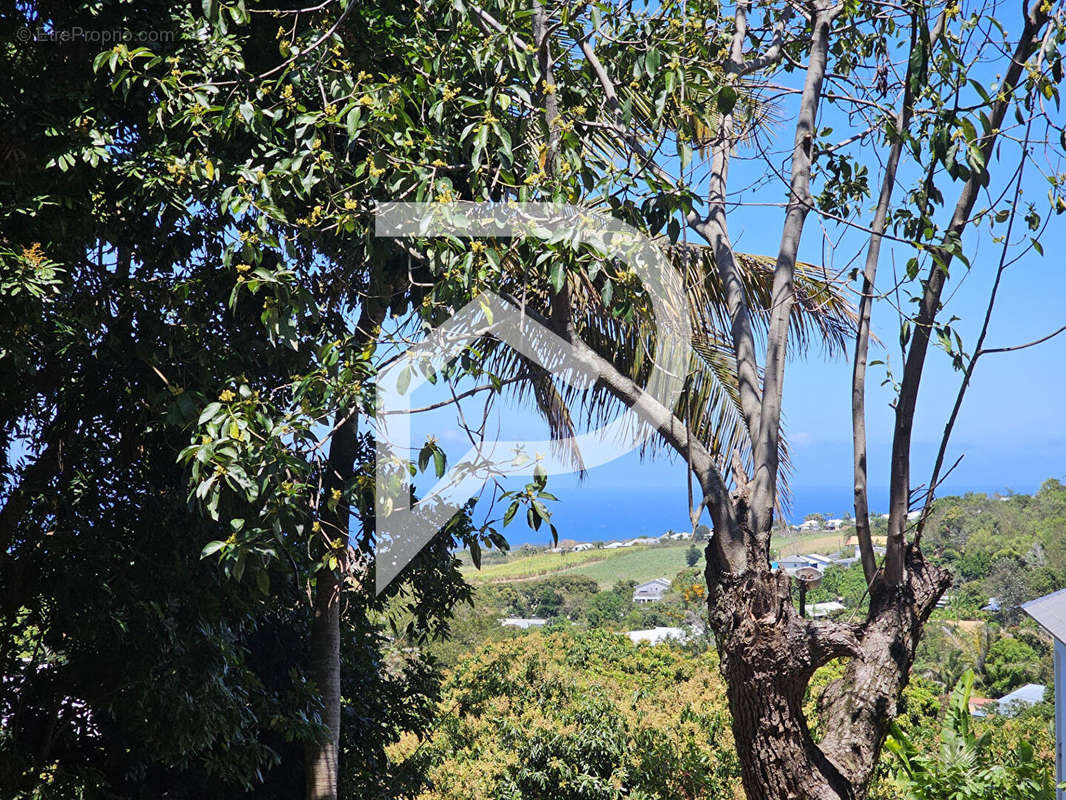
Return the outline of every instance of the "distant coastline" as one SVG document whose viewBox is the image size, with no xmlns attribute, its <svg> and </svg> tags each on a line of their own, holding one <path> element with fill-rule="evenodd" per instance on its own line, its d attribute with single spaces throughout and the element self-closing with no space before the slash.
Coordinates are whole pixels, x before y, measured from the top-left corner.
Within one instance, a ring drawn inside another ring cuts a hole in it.
<svg viewBox="0 0 1066 800">
<path fill-rule="evenodd" d="M 676 488 L 660 487 L 637 488 L 633 487 L 608 488 L 598 487 L 559 487 L 553 490 L 560 500 L 550 505 L 560 538 L 584 542 L 606 541 L 644 536 L 658 536 L 667 530 L 690 530 L 691 526 L 687 513 L 687 493 L 683 485 Z M 795 490 L 788 519 L 791 525 L 798 525 L 809 514 L 819 513 L 831 518 L 853 513 L 851 487 L 800 487 Z M 971 492 L 991 494 L 1032 493 L 1040 487 L 1036 484 L 1014 486 L 1009 490 L 1003 487 L 945 487 L 939 496 L 959 495 Z M 531 532 L 513 522 L 504 532 L 513 548 L 526 544 L 542 546 L 550 544 L 549 535 Z M 871 491 L 871 510 L 875 512 L 887 511 L 888 488 L 874 487 Z M 710 524 L 705 513 L 700 522 Z"/>
</svg>

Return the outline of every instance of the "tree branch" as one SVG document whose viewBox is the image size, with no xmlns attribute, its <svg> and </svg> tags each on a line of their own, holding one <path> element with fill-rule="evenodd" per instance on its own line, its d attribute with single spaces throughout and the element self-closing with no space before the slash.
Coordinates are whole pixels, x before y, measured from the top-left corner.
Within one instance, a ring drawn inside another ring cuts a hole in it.
<svg viewBox="0 0 1066 800">
<path fill-rule="evenodd" d="M 789 202 L 775 272 L 771 301 L 771 316 L 766 355 L 758 437 L 755 442 L 755 468 L 752 502 L 752 527 L 763 550 L 768 544 L 775 502 L 779 463 L 781 404 L 789 322 L 795 300 L 794 277 L 797 253 L 806 217 L 812 205 L 809 188 L 816 115 L 827 64 L 829 41 L 832 23 L 842 9 L 842 5 L 822 6 L 814 8 L 810 57 L 798 115 L 792 159 Z"/>
<path fill-rule="evenodd" d="M 734 116 L 731 111 L 721 115 L 712 148 L 712 165 L 709 177 L 707 216 L 703 219 L 689 219 L 690 227 L 706 239 L 713 249 L 731 323 L 731 335 L 734 346 L 741 410 L 748 428 L 753 447 L 758 440 L 761 402 L 757 359 L 748 300 L 731 244 L 726 217 L 726 196 L 731 152 L 736 143 Z M 737 5 L 729 60 L 726 65 L 726 75 L 735 78 L 745 69 L 743 49 L 747 33 L 747 15 L 749 3 L 744 0 Z"/>
<path fill-rule="evenodd" d="M 904 94 L 900 111 L 897 115 L 893 141 L 883 177 L 865 264 L 852 373 L 852 408 L 854 499 L 856 531 L 864 573 L 868 586 L 873 584 L 877 572 L 876 559 L 873 547 L 869 515 L 867 460 L 868 456 L 865 409 L 865 386 L 874 288 L 880 252 L 887 216 L 903 146 L 904 133 L 909 129 L 914 110 L 912 85 L 913 75 L 912 63 L 909 58 L 904 81 Z M 912 53 L 917 45 L 918 14 L 924 12 L 917 9 L 912 16 L 910 49 Z M 935 29 L 930 38 L 930 49 L 940 36 L 946 23 L 946 12 L 942 12 Z"/>
<path fill-rule="evenodd" d="M 909 350 L 905 362 L 899 397 L 897 401 L 890 476 L 890 507 L 889 530 L 885 563 L 885 580 L 891 585 L 901 585 L 904 580 L 905 535 L 910 491 L 910 453 L 913 419 L 931 333 L 940 304 L 940 300 L 953 257 L 948 248 L 952 240 L 959 242 L 969 223 L 971 213 L 982 184 L 981 175 L 973 174 L 965 184 L 958 200 L 942 245 L 929 268 Z M 984 163 L 988 164 L 1002 124 L 1028 59 L 1042 42 L 1038 34 L 1049 18 L 1043 0 L 1036 0 L 1026 17 L 1022 34 L 1014 51 L 998 97 L 992 107 L 990 132 L 979 147 Z"/>
</svg>

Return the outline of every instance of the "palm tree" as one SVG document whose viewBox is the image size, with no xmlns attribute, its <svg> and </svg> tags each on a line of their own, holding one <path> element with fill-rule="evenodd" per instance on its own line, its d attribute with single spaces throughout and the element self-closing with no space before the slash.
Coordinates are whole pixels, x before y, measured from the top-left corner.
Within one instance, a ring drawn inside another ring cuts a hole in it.
<svg viewBox="0 0 1066 800">
<path fill-rule="evenodd" d="M 734 356 L 723 289 L 710 247 L 683 243 L 674 245 L 662 238 L 664 253 L 682 275 L 688 297 L 692 355 L 674 414 L 685 422 L 691 434 L 727 465 L 736 453 L 745 469 L 750 469 L 751 439 L 741 413 Z M 500 375 L 526 374 L 530 379 L 509 384 L 513 394 L 537 407 L 556 442 L 572 442 L 578 430 L 575 409 L 580 409 L 582 421 L 591 426 L 602 425 L 627 407 L 599 386 L 580 390 L 561 382 L 514 350 L 487 343 L 487 368 Z M 590 346 L 638 385 L 647 380 L 656 334 L 650 315 L 618 319 L 596 281 L 588 279 L 588 271 L 573 271 L 567 288 L 576 332 Z M 793 358 L 820 348 L 828 356 L 843 354 L 856 317 L 840 283 L 814 264 L 799 263 L 796 277 L 797 301 L 792 315 L 790 341 Z M 737 253 L 757 335 L 765 336 L 769 319 L 774 260 L 766 256 Z M 500 291 L 522 296 L 532 307 L 546 308 L 550 305 L 551 287 L 525 284 L 521 287 L 504 285 Z M 661 440 L 653 436 L 642 443 L 642 455 L 655 455 L 663 446 Z M 786 475 L 790 468 L 788 443 L 782 438 L 781 457 Z M 779 502 L 786 507 L 789 500 L 787 479 L 782 481 Z M 577 471 L 585 469 L 579 452 L 568 453 Z M 516 260 L 510 274 L 529 279 Z"/>
</svg>

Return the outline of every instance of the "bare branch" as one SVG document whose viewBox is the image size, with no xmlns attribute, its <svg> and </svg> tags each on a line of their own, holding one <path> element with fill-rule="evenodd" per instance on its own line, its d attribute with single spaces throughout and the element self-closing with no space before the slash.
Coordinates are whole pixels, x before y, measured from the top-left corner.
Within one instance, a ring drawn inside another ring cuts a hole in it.
<svg viewBox="0 0 1066 800">
<path fill-rule="evenodd" d="M 1066 332 L 1066 324 L 1056 330 L 1038 339 L 1019 345 L 983 349 L 978 351 L 976 355 L 990 354 L 1012 352 L 1030 348 L 1046 342 L 1065 332 Z"/>
<path fill-rule="evenodd" d="M 884 173 L 865 264 L 852 373 L 852 408 L 854 499 L 856 531 L 864 573 L 868 585 L 872 585 L 877 572 L 869 519 L 866 419 L 865 414 L 865 386 L 874 288 L 882 240 L 898 166 L 902 151 L 904 135 L 909 128 L 914 109 L 912 88 L 913 72 L 912 62 L 909 58 L 904 81 L 904 95 L 901 108 L 897 116 L 893 141 Z M 925 12 L 919 9 L 912 16 L 910 49 L 912 53 L 917 45 L 918 14 Z M 931 40 L 933 44 L 942 32 L 946 19 L 946 12 L 942 12 Z"/>
<path fill-rule="evenodd" d="M 792 158 L 789 202 L 775 271 L 770 328 L 768 336 L 759 422 L 759 433 L 755 445 L 755 469 L 752 499 L 752 526 L 762 545 L 768 542 L 773 515 L 778 475 L 782 392 L 790 315 L 795 301 L 794 277 L 797 254 L 805 220 L 813 204 L 809 188 L 816 114 L 826 69 L 831 25 L 843 6 L 816 6 L 812 27 L 812 38 L 808 67 L 798 115 Z"/>
<path fill-rule="evenodd" d="M 689 219 L 690 226 L 708 241 L 714 252 L 716 265 L 722 281 L 735 352 L 741 409 L 754 447 L 759 430 L 760 398 L 758 367 L 748 301 L 734 255 L 726 218 L 726 201 L 730 155 L 736 143 L 734 116 L 731 112 L 722 113 L 711 149 L 712 163 L 708 191 L 708 213 L 704 219 Z M 738 76 L 744 65 L 743 48 L 747 33 L 748 2 L 739 2 L 735 14 L 735 26 L 726 75 Z"/>
<path fill-rule="evenodd" d="M 930 266 L 914 327 L 914 332 L 905 362 L 899 397 L 897 401 L 890 476 L 890 515 L 885 570 L 885 578 L 889 585 L 900 585 L 904 582 L 905 536 L 910 490 L 910 452 L 914 413 L 932 329 L 935 321 L 947 275 L 953 256 L 948 247 L 950 240 L 958 241 L 970 222 L 970 216 L 981 187 L 982 176 L 974 173 L 965 184 L 960 194 L 942 246 Z M 1041 44 L 1040 31 L 1050 18 L 1042 0 L 1036 0 L 1030 12 L 1026 14 L 1023 32 L 1012 54 L 1011 63 L 1001 84 L 1001 90 L 990 114 L 990 133 L 986 135 L 980 146 L 983 162 L 989 164 L 1000 129 L 1028 60 Z"/>
</svg>

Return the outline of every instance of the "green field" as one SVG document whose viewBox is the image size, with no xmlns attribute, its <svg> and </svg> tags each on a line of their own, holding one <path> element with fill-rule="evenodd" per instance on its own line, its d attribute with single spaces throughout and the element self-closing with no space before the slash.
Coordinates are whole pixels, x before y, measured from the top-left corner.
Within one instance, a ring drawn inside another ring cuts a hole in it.
<svg viewBox="0 0 1066 800">
<path fill-rule="evenodd" d="M 618 554 L 608 559 L 581 567 L 577 567 L 567 570 L 567 574 L 581 574 L 593 578 L 603 588 L 609 588 L 620 580 L 631 580 L 640 583 L 660 577 L 672 578 L 680 571 L 686 567 L 685 554 L 688 548 L 688 543 L 639 548 L 627 548 L 611 551 Z"/>
<path fill-rule="evenodd" d="M 818 552 L 825 554 L 834 554 L 846 546 L 854 546 L 857 542 L 853 526 L 839 531 L 820 531 L 795 535 L 776 535 L 772 542 L 773 547 L 777 549 L 780 557 L 807 553 Z M 875 545 L 885 546 L 885 536 L 875 535 L 871 537 Z"/>
<path fill-rule="evenodd" d="M 592 550 L 575 553 L 557 553 L 539 552 L 532 555 L 517 555 L 503 563 L 484 564 L 480 570 L 468 565 L 464 567 L 464 574 L 473 581 L 499 581 L 527 579 L 562 572 L 594 562 L 605 560 L 617 551 Z"/>
<path fill-rule="evenodd" d="M 609 588 L 620 580 L 633 580 L 640 583 L 659 577 L 671 578 L 685 567 L 685 553 L 689 546 L 689 542 L 676 542 L 668 545 L 583 551 L 578 553 L 558 553 L 538 552 L 532 555 L 511 554 L 504 562 L 486 563 L 480 571 L 468 564 L 464 568 L 465 575 L 474 583 L 522 581 L 562 574 L 580 574 L 593 578 L 603 588 Z M 775 537 L 774 544 L 781 556 L 811 552 L 835 553 L 847 542 L 854 544 L 854 530 L 849 529 L 838 532 L 815 532 L 807 534 Z M 874 536 L 875 543 L 884 545 L 884 537 Z"/>
<path fill-rule="evenodd" d="M 476 582 L 505 582 L 523 580 L 560 574 L 579 574 L 591 577 L 603 588 L 609 588 L 620 580 L 633 580 L 639 583 L 659 577 L 671 578 L 685 566 L 685 554 L 689 543 L 676 543 L 667 545 L 599 550 L 560 554 L 540 553 L 530 556 L 519 556 L 504 563 L 485 565 L 480 571 L 470 567 L 463 569 L 467 577 Z"/>
</svg>

